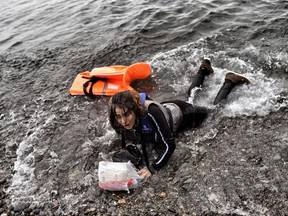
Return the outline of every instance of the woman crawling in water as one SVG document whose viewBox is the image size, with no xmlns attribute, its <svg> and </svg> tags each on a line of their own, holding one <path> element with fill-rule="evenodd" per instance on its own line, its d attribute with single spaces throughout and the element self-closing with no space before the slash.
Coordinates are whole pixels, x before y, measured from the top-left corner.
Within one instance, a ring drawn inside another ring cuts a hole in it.
<svg viewBox="0 0 288 216">
<path fill-rule="evenodd" d="M 122 145 L 122 149 L 126 149 L 130 146 L 129 151 L 123 154 L 123 151 L 118 154 L 114 155 L 114 161 L 126 161 L 130 160 L 139 169 L 138 173 L 145 181 L 154 173 L 159 170 L 167 164 L 176 147 L 175 142 L 175 134 L 181 130 L 198 127 L 204 121 L 211 109 L 204 107 L 193 105 L 181 100 L 172 100 L 159 103 L 153 100 L 145 93 L 139 93 L 133 90 L 128 90 L 117 93 L 110 99 L 109 104 L 110 109 L 109 114 L 109 120 L 111 125 L 116 132 L 121 135 Z M 235 86 L 245 83 L 249 85 L 250 81 L 247 78 L 239 74 L 232 72 L 227 72 L 224 82 L 217 95 L 214 101 L 214 105 L 218 104 L 224 100 Z M 204 59 L 201 64 L 197 73 L 188 91 L 188 95 L 190 95 L 192 88 L 199 87 L 203 84 L 205 78 L 214 72 L 208 59 Z M 136 146 L 140 146 L 142 151 L 137 150 Z M 141 156 L 137 162 L 137 154 Z M 155 156 L 151 153 L 156 152 Z"/>
</svg>

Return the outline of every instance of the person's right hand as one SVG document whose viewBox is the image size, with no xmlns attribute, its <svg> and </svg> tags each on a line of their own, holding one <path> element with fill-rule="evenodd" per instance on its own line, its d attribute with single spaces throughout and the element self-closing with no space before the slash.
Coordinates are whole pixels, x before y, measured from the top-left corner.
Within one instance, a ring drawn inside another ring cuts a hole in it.
<svg viewBox="0 0 288 216">
<path fill-rule="evenodd" d="M 152 175 L 148 168 L 145 166 L 145 167 L 138 171 L 138 174 L 142 177 L 144 182 L 148 180 Z"/>
</svg>

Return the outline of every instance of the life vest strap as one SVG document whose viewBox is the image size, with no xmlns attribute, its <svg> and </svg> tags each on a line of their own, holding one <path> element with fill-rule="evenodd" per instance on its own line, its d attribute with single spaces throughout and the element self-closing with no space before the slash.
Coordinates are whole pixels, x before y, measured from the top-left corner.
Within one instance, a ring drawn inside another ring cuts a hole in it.
<svg viewBox="0 0 288 216">
<path fill-rule="evenodd" d="M 86 96 L 94 96 L 93 91 L 93 87 L 99 80 L 100 82 L 100 80 L 105 82 L 105 84 L 103 90 L 103 94 L 105 94 L 107 86 L 107 83 L 108 79 L 106 78 L 93 77 L 89 78 L 84 76 L 81 78 L 85 78 L 89 79 L 88 81 L 83 84 L 83 91 Z M 86 91 L 88 90 L 86 90 L 89 85 L 90 82 L 91 84 L 89 90 L 89 92 Z"/>
</svg>

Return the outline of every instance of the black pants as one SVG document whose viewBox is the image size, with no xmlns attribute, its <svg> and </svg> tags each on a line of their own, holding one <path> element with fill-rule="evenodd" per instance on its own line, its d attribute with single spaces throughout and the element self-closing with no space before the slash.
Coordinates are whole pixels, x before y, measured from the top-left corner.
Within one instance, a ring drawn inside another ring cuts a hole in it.
<svg viewBox="0 0 288 216">
<path fill-rule="evenodd" d="M 187 128 L 195 128 L 201 125 L 203 121 L 207 118 L 208 114 L 212 112 L 213 110 L 208 108 L 195 105 L 193 105 L 184 101 L 180 100 L 173 100 L 167 102 L 174 103 L 179 106 L 183 114 L 183 119 L 181 124 L 178 130 L 176 131 L 181 131 Z M 225 79 L 224 83 L 223 84 L 219 90 L 213 104 L 215 105 L 220 103 L 224 101 L 227 97 L 236 84 L 230 81 Z M 193 80 L 193 81 L 188 90 L 188 97 L 189 97 L 193 88 L 202 86 L 202 85 L 204 81 L 205 77 L 209 75 L 209 72 L 205 69 L 199 69 Z"/>
<path fill-rule="evenodd" d="M 208 115 L 212 110 L 205 107 L 197 106 L 191 104 L 181 100 L 173 100 L 169 101 L 166 102 L 170 103 L 173 103 L 177 105 L 181 109 L 183 116 L 183 118 L 181 124 L 177 130 L 177 132 L 182 131 L 185 129 L 191 128 L 195 128 L 201 125 L 201 123 L 205 120 Z"/>
</svg>

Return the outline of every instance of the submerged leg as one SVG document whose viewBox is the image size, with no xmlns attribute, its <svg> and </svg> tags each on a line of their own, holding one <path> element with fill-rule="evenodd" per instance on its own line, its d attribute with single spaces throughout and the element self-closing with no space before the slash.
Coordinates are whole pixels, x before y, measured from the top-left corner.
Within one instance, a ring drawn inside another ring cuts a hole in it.
<svg viewBox="0 0 288 216">
<path fill-rule="evenodd" d="M 227 97 L 231 91 L 236 85 L 243 84 L 250 84 L 250 82 L 248 78 L 244 76 L 234 72 L 228 72 L 225 77 L 225 80 L 216 97 L 213 104 L 215 105 L 219 103 L 223 100 L 227 98 Z"/>
<path fill-rule="evenodd" d="M 201 64 L 197 73 L 194 77 L 192 83 L 189 88 L 188 91 L 188 98 L 191 94 L 191 91 L 193 88 L 202 86 L 205 78 L 207 76 L 214 72 L 211 66 L 211 64 L 210 60 L 206 59 L 204 59 Z"/>
</svg>

